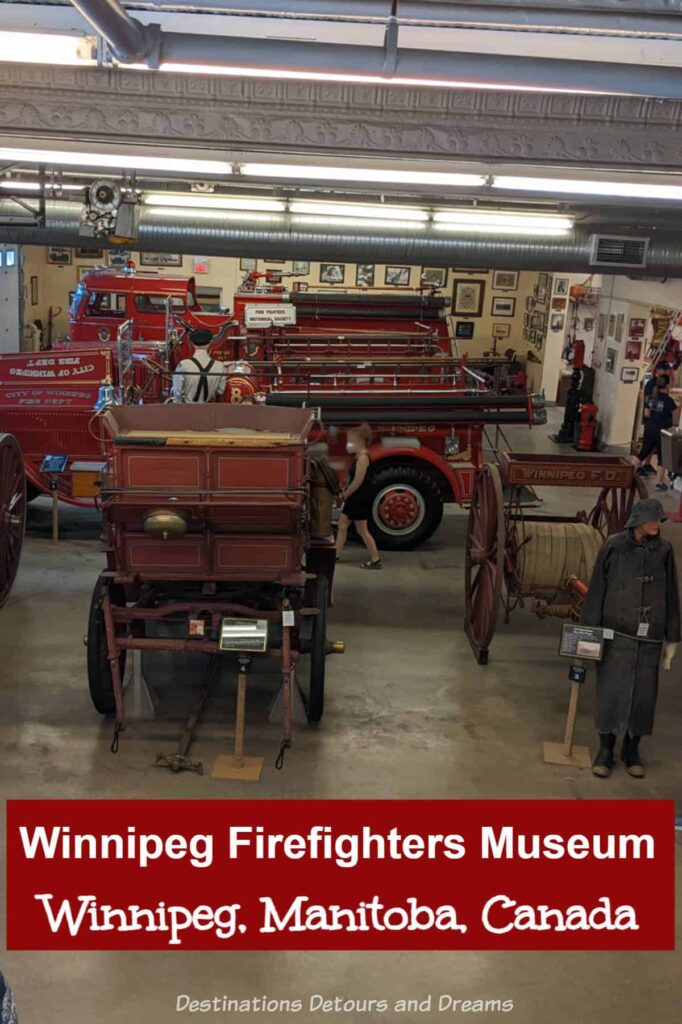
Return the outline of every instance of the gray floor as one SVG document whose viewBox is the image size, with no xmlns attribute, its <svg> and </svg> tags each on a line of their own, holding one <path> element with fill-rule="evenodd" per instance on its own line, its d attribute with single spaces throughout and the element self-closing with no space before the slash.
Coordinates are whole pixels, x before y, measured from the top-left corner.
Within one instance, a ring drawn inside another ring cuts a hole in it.
<svg viewBox="0 0 682 1024">
<path fill-rule="evenodd" d="M 21 567 L 13 594 L 0 616 L 0 797 L 383 798 L 672 798 L 682 805 L 679 734 L 682 726 L 681 657 L 662 684 L 656 734 L 645 746 L 649 770 L 646 780 L 632 781 L 620 767 L 606 783 L 586 772 L 544 765 L 541 742 L 562 737 L 567 699 L 566 664 L 557 657 L 558 620 L 541 621 L 519 609 L 508 626 L 500 623 L 487 668 L 476 666 L 462 631 L 464 514 L 450 509 L 436 537 L 419 552 L 385 556 L 385 572 L 372 574 L 359 571 L 360 549 L 351 547 L 339 569 L 329 634 L 346 641 L 347 653 L 329 662 L 327 714 L 317 730 L 299 726 L 283 772 L 274 769 L 281 729 L 264 721 L 275 677 L 254 677 L 249 716 L 248 752 L 266 757 L 260 784 L 218 783 L 207 775 L 172 775 L 151 767 L 156 753 L 173 749 L 198 667 L 155 666 L 163 703 L 157 721 L 132 723 L 115 758 L 109 753 L 110 727 L 93 712 L 87 693 L 83 637 L 91 588 L 102 563 L 94 518 L 67 509 L 63 515 L 64 539 L 56 549 L 49 541 L 49 508 L 39 502 L 32 510 Z M 179 953 L 138 954 L 2 954 L 0 964 L 15 988 L 23 1024 L 82 1022 L 166 1024 L 175 1018 L 175 995 L 305 997 L 310 994 L 404 997 L 451 993 L 456 997 L 514 999 L 513 1022 L 600 1023 L 607 1018 L 630 1024 L 646 1018 L 661 1024 L 680 1021 L 680 953 L 455 953 Z M 192 752 L 208 766 L 226 747 L 234 694 L 234 682 L 222 678 Z M 574 511 L 592 504 L 593 492 L 542 491 L 548 512 Z M 515 449 L 554 449 L 543 431 L 509 431 Z M 580 711 L 577 742 L 592 744 L 590 681 Z M 392 1015 L 300 1015 L 295 1019 L 389 1020 Z M 666 530 L 682 556 L 682 526 L 667 526 Z"/>
</svg>

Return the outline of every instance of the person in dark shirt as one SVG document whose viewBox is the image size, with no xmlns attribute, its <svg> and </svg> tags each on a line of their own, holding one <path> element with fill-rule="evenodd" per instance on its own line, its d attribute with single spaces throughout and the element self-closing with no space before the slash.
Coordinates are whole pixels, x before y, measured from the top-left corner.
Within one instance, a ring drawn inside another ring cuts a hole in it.
<svg viewBox="0 0 682 1024">
<path fill-rule="evenodd" d="M 662 465 L 661 444 L 661 431 L 670 428 L 673 422 L 673 414 L 678 406 L 669 394 L 670 378 L 668 374 L 661 374 L 656 379 L 656 383 L 645 397 L 644 418 L 644 434 L 641 448 L 637 456 L 638 464 L 638 471 L 642 469 L 646 460 L 655 453 L 657 457 L 657 482 L 654 488 L 658 491 L 667 491 L 666 472 Z"/>
</svg>

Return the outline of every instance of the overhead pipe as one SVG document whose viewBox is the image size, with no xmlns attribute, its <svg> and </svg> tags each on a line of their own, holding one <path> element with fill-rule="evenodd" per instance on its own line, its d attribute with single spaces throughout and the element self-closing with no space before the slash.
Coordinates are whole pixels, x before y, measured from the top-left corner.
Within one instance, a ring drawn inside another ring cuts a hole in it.
<svg viewBox="0 0 682 1024">
<path fill-rule="evenodd" d="M 303 224 L 300 217 L 284 214 L 249 219 L 248 212 L 227 219 L 218 212 L 196 211 L 202 215 L 179 221 L 177 210 L 142 207 L 137 241 L 127 246 L 144 251 L 198 253 L 208 256 L 262 257 L 265 252 L 275 258 L 351 262 L 377 262 L 428 266 L 489 267 L 504 269 L 618 273 L 619 269 L 590 266 L 591 231 L 600 232 L 597 225 L 588 230 L 579 228 L 560 238 L 458 236 L 435 230 L 431 224 L 410 234 L 387 226 L 373 234 L 362 224 L 334 226 L 332 217 L 323 227 Z M 0 242 L 39 245 L 79 246 L 84 243 L 79 231 L 83 206 L 75 202 L 46 200 L 44 224 L 30 219 L 25 210 L 6 198 L 0 198 Z M 652 276 L 682 277 L 682 237 L 673 231 L 654 235 L 649 246 L 646 269 L 639 272 Z M 608 233 L 631 235 L 632 231 L 625 226 L 619 230 L 611 226 Z"/>
<path fill-rule="evenodd" d="M 362 75 L 384 77 L 388 83 L 393 77 L 463 82 L 473 88 L 479 85 L 494 83 L 501 88 L 516 87 L 680 99 L 682 95 L 682 76 L 678 67 L 654 66 L 503 55 L 494 53 L 458 53 L 402 48 L 398 45 L 398 21 L 394 18 L 387 18 L 384 48 L 377 47 L 270 39 L 248 39 L 211 35 L 162 32 L 159 25 L 143 25 L 131 17 L 117 0 L 71 0 L 75 7 L 109 43 L 121 64 L 146 62 L 151 68 L 167 63 Z"/>
</svg>

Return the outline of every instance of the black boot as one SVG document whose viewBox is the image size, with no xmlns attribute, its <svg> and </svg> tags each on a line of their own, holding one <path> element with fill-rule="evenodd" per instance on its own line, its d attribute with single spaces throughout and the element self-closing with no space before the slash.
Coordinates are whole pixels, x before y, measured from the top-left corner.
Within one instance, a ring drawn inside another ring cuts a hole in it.
<svg viewBox="0 0 682 1024">
<path fill-rule="evenodd" d="M 645 775 L 645 771 L 641 761 L 638 748 L 640 740 L 639 736 L 632 737 L 626 732 L 623 741 L 621 756 L 628 772 L 633 777 L 642 779 Z"/>
<path fill-rule="evenodd" d="M 613 755 L 616 737 L 613 733 L 600 734 L 600 747 L 593 763 L 592 770 L 593 774 L 599 777 L 605 778 L 609 776 L 614 763 Z"/>
</svg>

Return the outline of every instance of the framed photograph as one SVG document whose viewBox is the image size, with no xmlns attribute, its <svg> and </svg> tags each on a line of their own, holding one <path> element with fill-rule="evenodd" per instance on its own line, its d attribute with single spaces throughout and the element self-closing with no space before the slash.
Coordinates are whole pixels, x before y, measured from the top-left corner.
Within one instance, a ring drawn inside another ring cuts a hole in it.
<svg viewBox="0 0 682 1024">
<path fill-rule="evenodd" d="M 125 268 L 130 258 L 130 252 L 117 250 L 117 251 L 108 250 L 107 253 L 107 266 L 111 268 Z"/>
<path fill-rule="evenodd" d="M 567 303 L 567 299 L 559 296 L 552 297 L 551 305 L 552 311 L 565 311 Z"/>
<path fill-rule="evenodd" d="M 615 369 L 617 357 L 617 350 L 613 348 L 607 348 L 604 364 L 605 371 L 613 374 L 615 373 Z"/>
<path fill-rule="evenodd" d="M 208 257 L 195 256 L 192 258 L 193 266 L 193 274 L 205 274 L 209 273 L 210 265 L 210 261 Z"/>
<path fill-rule="evenodd" d="M 411 267 L 407 266 L 386 266 L 385 271 L 385 285 L 389 286 L 408 287 L 410 282 Z"/>
<path fill-rule="evenodd" d="M 309 291 L 309 286 L 307 282 L 295 282 L 294 286 L 294 290 L 300 292 Z"/>
<path fill-rule="evenodd" d="M 585 317 L 583 320 L 583 332 L 587 334 L 592 333 L 594 329 L 595 322 L 593 317 Z"/>
<path fill-rule="evenodd" d="M 72 264 L 72 250 L 69 248 L 57 246 L 49 246 L 47 249 L 47 264 L 64 266 Z"/>
<path fill-rule="evenodd" d="M 439 288 L 445 288 L 447 281 L 447 268 L 426 267 L 422 267 L 420 279 L 422 283 L 430 285 Z"/>
<path fill-rule="evenodd" d="M 458 339 L 471 340 L 474 336 L 475 323 L 467 321 L 458 321 L 455 325 L 455 337 Z"/>
<path fill-rule="evenodd" d="M 38 276 L 31 276 L 30 281 L 30 297 L 31 305 L 38 305 Z"/>
<path fill-rule="evenodd" d="M 489 273 L 489 269 L 481 268 L 455 268 L 455 272 L 470 275 L 485 275 Z"/>
<path fill-rule="evenodd" d="M 286 261 L 283 259 L 275 259 L 267 258 L 263 261 L 268 264 L 279 264 L 277 265 L 284 264 Z"/>
<path fill-rule="evenodd" d="M 556 277 L 554 280 L 553 291 L 554 295 L 563 296 L 568 296 L 569 292 L 569 278 Z"/>
<path fill-rule="evenodd" d="M 540 273 L 538 277 L 537 294 L 537 299 L 538 303 L 543 304 L 547 301 L 547 291 L 549 278 L 547 273 Z"/>
<path fill-rule="evenodd" d="M 240 271 L 247 272 L 251 272 L 256 270 L 257 264 L 257 258 L 240 258 L 239 265 Z"/>
<path fill-rule="evenodd" d="M 565 315 L 562 313 L 552 313 L 551 320 L 550 324 L 552 332 L 559 332 L 564 329 L 565 321 Z"/>
<path fill-rule="evenodd" d="M 493 324 L 492 331 L 493 337 L 499 339 L 505 339 L 511 336 L 511 325 L 507 324 Z"/>
<path fill-rule="evenodd" d="M 335 263 L 321 263 L 320 266 L 319 278 L 321 283 L 332 285 L 337 284 L 343 284 L 345 276 L 345 264 Z"/>
<path fill-rule="evenodd" d="M 453 291 L 452 314 L 455 316 L 480 317 L 482 314 L 485 289 L 485 282 L 481 280 L 454 280 L 453 285 Z"/>
<path fill-rule="evenodd" d="M 374 285 L 375 273 L 375 265 L 364 263 L 356 265 L 356 286 L 364 288 L 373 287 Z"/>
<path fill-rule="evenodd" d="M 616 323 L 615 330 L 614 334 L 616 342 L 621 342 L 623 337 L 624 321 L 624 313 L 618 313 L 616 319 Z"/>
<path fill-rule="evenodd" d="M 631 318 L 629 322 L 628 337 L 635 340 L 643 338 L 646 327 L 646 318 Z"/>
<path fill-rule="evenodd" d="M 296 261 L 292 261 L 292 273 L 299 275 L 308 275 L 310 272 L 310 261 L 298 261 L 294 260 Z"/>
<path fill-rule="evenodd" d="M 181 254 L 167 253 L 154 253 L 140 252 L 140 262 L 142 266 L 158 266 L 162 267 L 166 266 L 177 267 L 181 267 L 183 262 L 183 258 Z"/>
<path fill-rule="evenodd" d="M 597 335 L 598 339 L 602 340 L 606 337 L 607 315 L 604 313 L 600 313 L 598 317 L 598 322 Z"/>
<path fill-rule="evenodd" d="M 513 317 L 515 312 L 515 306 L 516 302 L 515 298 L 503 296 L 493 296 L 492 301 L 491 315 L 495 317 L 497 316 L 504 317 Z"/>
<path fill-rule="evenodd" d="M 493 282 L 492 286 L 494 290 L 501 290 L 516 291 L 518 287 L 519 272 L 515 271 L 495 270 L 493 277 Z"/>
<path fill-rule="evenodd" d="M 615 314 L 611 314 L 608 319 L 607 337 L 612 338 L 615 334 L 615 330 L 616 318 Z"/>
<path fill-rule="evenodd" d="M 75 247 L 75 253 L 76 259 L 81 259 L 98 260 L 103 258 L 103 251 L 101 248 L 84 246 Z"/>
<path fill-rule="evenodd" d="M 535 299 L 533 295 L 527 295 L 525 303 L 526 310 L 530 311 L 534 308 L 535 304 Z"/>
<path fill-rule="evenodd" d="M 627 361 L 636 362 L 641 359 L 642 349 L 642 341 L 629 341 L 626 343 L 625 358 Z"/>
<path fill-rule="evenodd" d="M 639 367 L 623 367 L 621 371 L 621 381 L 627 383 L 634 383 L 638 381 L 639 377 Z"/>
</svg>

